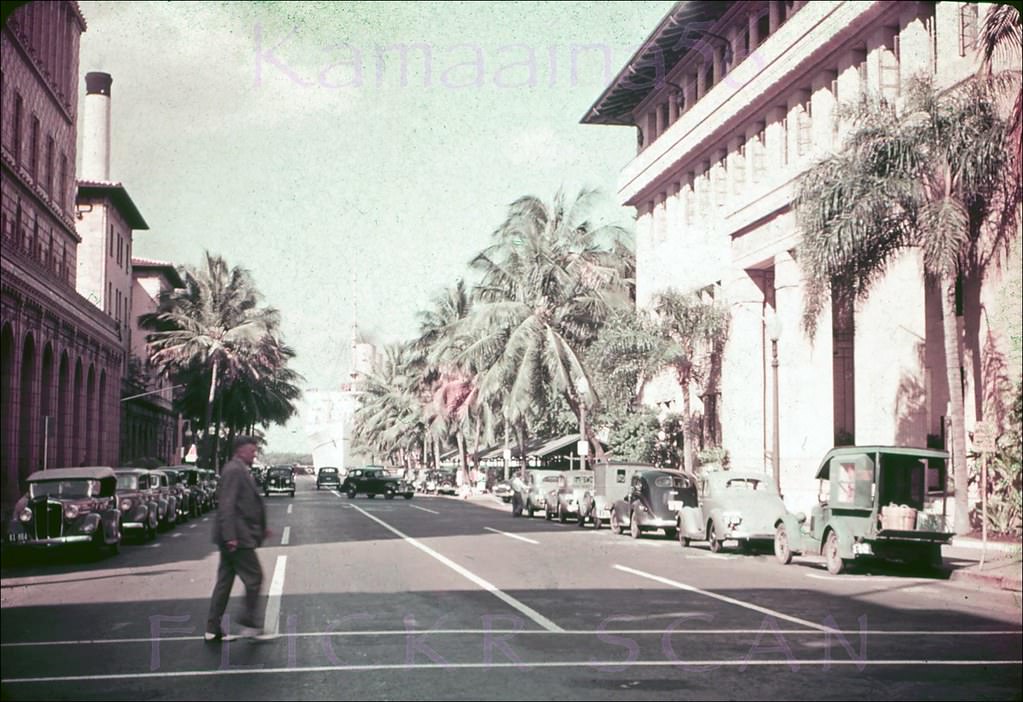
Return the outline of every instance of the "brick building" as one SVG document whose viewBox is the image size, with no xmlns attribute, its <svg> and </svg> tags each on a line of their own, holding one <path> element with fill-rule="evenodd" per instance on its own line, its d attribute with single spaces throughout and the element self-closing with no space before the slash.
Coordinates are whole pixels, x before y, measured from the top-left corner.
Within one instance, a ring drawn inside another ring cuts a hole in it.
<svg viewBox="0 0 1023 702">
<path fill-rule="evenodd" d="M 791 204 L 797 179 L 816 159 L 839 148 L 848 126 L 835 119 L 835 108 L 868 90 L 898 102 L 910 77 L 922 73 L 946 88 L 973 74 L 977 66 L 973 41 L 979 27 L 978 4 L 953 2 L 811 2 L 774 0 L 712 3 L 678 2 L 582 119 L 584 123 L 636 127 L 639 151 L 619 176 L 618 201 L 637 209 L 637 303 L 648 308 L 655 294 L 669 287 L 728 301 L 732 323 L 717 394 L 703 396 L 700 411 L 718 414 L 723 443 L 734 465 L 770 471 L 777 436 L 782 488 L 791 508 L 801 509 L 815 502 L 814 468 L 834 443 L 925 445 L 943 441 L 947 398 L 938 286 L 926 281 L 919 251 L 905 251 L 862 306 L 825 311 L 814 341 L 802 331 L 803 283 L 795 252 L 799 239 Z M 1019 246 L 1006 268 L 988 271 L 978 282 L 967 317 L 984 319 L 974 338 L 990 339 L 990 348 L 965 348 L 963 356 L 968 431 L 980 417 L 985 403 L 981 369 L 1000 356 L 1019 378 L 1018 337 Z M 680 389 L 665 376 L 647 388 L 645 402 L 680 407 Z M 773 349 L 777 349 L 777 398 L 773 390 Z"/>
<path fill-rule="evenodd" d="M 119 441 L 119 397 L 126 352 L 123 332 L 110 316 L 76 292 L 79 236 L 76 232 L 75 184 L 78 52 L 85 21 L 75 2 L 29 3 L 12 11 L 0 33 L 2 127 L 0 213 L 2 282 L 0 288 L 0 469 L 2 476 L 2 504 L 6 514 L 17 498 L 27 474 L 44 467 L 113 463 L 117 460 Z"/>
</svg>

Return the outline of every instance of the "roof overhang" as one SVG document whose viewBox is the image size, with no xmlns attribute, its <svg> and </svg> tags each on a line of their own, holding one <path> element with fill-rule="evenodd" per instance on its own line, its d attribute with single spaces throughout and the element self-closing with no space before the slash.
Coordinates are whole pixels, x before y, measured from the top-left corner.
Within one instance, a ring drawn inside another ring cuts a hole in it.
<svg viewBox="0 0 1023 702">
<path fill-rule="evenodd" d="M 585 124 L 602 124 L 634 126 L 633 111 L 650 93 L 662 87 L 671 69 L 702 40 L 707 27 L 722 16 L 735 3 L 722 1 L 693 1 L 678 2 L 665 16 L 654 31 L 630 59 L 580 121 Z"/>
<path fill-rule="evenodd" d="M 128 194 L 122 183 L 116 182 L 94 181 L 78 181 L 78 198 L 109 198 L 125 219 L 129 227 L 133 230 L 149 230 L 148 225 Z"/>
</svg>

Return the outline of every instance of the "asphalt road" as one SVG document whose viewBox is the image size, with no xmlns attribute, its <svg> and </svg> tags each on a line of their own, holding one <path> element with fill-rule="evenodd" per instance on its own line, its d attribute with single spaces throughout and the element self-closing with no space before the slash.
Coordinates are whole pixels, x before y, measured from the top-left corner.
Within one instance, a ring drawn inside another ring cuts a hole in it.
<svg viewBox="0 0 1023 702">
<path fill-rule="evenodd" d="M 265 575 L 267 624 L 281 634 L 275 641 L 207 643 L 201 639 L 217 561 L 207 516 L 162 535 L 155 544 L 124 546 L 118 556 L 94 563 L 56 552 L 28 564 L 4 565 L 0 596 L 2 699 L 616 699 L 1021 699 L 1023 641 L 1019 603 L 1008 593 L 976 590 L 895 568 L 832 577 L 812 558 L 781 567 L 771 555 L 711 554 L 703 545 L 685 549 L 657 534 L 638 539 L 536 519 L 512 519 L 509 508 L 442 498 L 350 500 L 300 477 L 296 496 L 268 498 L 272 538 L 259 552 Z M 238 613 L 242 598 L 239 582 L 228 613 Z"/>
</svg>

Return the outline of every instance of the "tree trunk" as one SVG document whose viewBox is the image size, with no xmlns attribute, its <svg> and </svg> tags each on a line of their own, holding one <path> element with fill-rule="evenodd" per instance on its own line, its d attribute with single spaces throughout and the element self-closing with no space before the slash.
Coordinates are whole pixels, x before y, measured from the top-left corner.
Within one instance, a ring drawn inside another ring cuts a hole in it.
<svg viewBox="0 0 1023 702">
<path fill-rule="evenodd" d="M 475 419 L 475 423 L 473 443 L 473 467 L 478 477 L 480 468 L 479 465 L 479 452 L 482 429 L 482 422 L 481 418 L 477 416 Z"/>
<path fill-rule="evenodd" d="M 433 442 L 434 451 L 435 469 L 439 471 L 441 470 L 440 449 L 440 442 L 438 438 L 434 437 Z"/>
<path fill-rule="evenodd" d="M 217 463 L 213 449 L 211 429 L 213 414 L 213 405 L 216 391 L 218 368 L 218 361 L 214 358 L 211 374 L 211 378 L 210 389 L 206 409 L 204 426 L 205 432 L 203 458 L 206 463 L 206 467 L 215 470 L 219 471 L 219 466 Z"/>
<path fill-rule="evenodd" d="M 216 417 L 215 430 L 213 438 L 213 452 L 214 460 L 217 465 L 222 465 L 226 462 L 221 455 L 221 447 L 220 436 L 221 432 L 223 408 L 222 407 L 222 397 L 216 401 Z"/>
<path fill-rule="evenodd" d="M 467 454 L 465 446 L 465 441 L 463 433 L 460 429 L 455 432 L 456 436 L 456 441 L 459 454 L 461 478 L 460 485 L 467 485 L 469 481 L 468 464 Z"/>
<path fill-rule="evenodd" d="M 680 387 L 683 401 L 682 413 L 683 451 L 683 467 L 686 472 L 692 473 L 694 469 L 695 457 L 691 415 L 691 394 L 689 374 L 681 370 L 676 373 Z"/>
<path fill-rule="evenodd" d="M 961 535 L 971 532 L 968 495 L 969 471 L 966 459 L 966 441 L 964 399 L 963 395 L 959 346 L 958 322 L 956 315 L 956 276 L 946 274 L 941 276 L 942 294 L 942 317 L 944 337 L 946 374 L 949 390 L 951 437 L 951 452 L 954 475 L 954 502 L 955 506 L 954 527 L 955 533 Z"/>
<path fill-rule="evenodd" d="M 524 480 L 526 479 L 527 461 L 525 446 L 525 426 L 524 422 L 521 422 L 516 428 L 517 437 L 520 450 L 521 465 L 520 472 L 520 477 Z"/>
</svg>

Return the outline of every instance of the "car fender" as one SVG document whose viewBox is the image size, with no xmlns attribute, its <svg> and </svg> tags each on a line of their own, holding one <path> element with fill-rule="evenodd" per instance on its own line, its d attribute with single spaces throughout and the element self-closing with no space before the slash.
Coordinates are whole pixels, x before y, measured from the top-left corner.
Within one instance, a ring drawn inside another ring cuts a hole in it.
<svg viewBox="0 0 1023 702">
<path fill-rule="evenodd" d="M 850 528 L 841 521 L 832 521 L 827 523 L 822 533 L 822 537 L 821 542 L 817 545 L 820 554 L 824 552 L 824 546 L 827 541 L 829 531 L 835 531 L 838 537 L 839 551 L 839 556 L 844 559 L 851 559 L 855 557 L 853 550 L 854 537 Z"/>
<path fill-rule="evenodd" d="M 679 523 L 680 531 L 688 538 L 698 540 L 702 540 L 706 538 L 705 526 L 706 522 L 703 517 L 703 513 L 701 507 L 694 507 L 688 506 L 682 508 L 679 512 Z"/>
<path fill-rule="evenodd" d="M 805 549 L 801 526 L 796 515 L 787 513 L 776 519 L 774 526 L 777 529 L 778 524 L 784 524 L 788 537 L 789 547 L 792 552 L 803 552 Z"/>
</svg>

